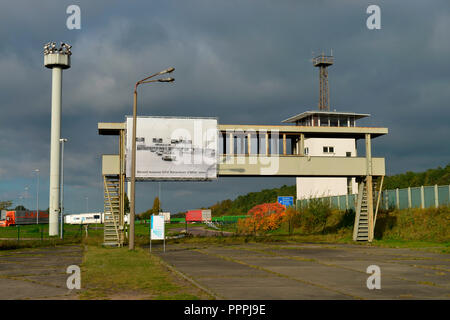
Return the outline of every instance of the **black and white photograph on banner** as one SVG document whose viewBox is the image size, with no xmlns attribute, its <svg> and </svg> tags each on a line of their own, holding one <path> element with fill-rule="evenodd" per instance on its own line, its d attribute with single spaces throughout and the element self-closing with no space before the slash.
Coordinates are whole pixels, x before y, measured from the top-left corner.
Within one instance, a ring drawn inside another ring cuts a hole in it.
<svg viewBox="0 0 450 320">
<path fill-rule="evenodd" d="M 136 131 L 136 180 L 169 180 L 173 179 L 190 180 L 208 180 L 217 178 L 218 135 L 217 128 L 217 119 L 199 118 L 145 117 L 138 117 Z M 127 176 L 131 176 L 131 158 L 133 117 L 127 117 L 127 137 L 126 154 Z"/>
</svg>

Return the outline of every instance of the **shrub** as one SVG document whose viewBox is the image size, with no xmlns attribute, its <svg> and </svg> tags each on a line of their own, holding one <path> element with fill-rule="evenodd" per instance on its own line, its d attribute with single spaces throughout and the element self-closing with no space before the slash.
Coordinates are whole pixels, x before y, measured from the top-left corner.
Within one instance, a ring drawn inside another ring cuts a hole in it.
<svg viewBox="0 0 450 320">
<path fill-rule="evenodd" d="M 252 233 L 256 235 L 258 233 L 265 233 L 269 231 L 278 229 L 280 227 L 285 211 L 285 207 L 277 203 L 267 203 L 255 206 L 247 212 L 251 216 L 245 219 L 240 219 L 237 226 L 238 232 L 244 234 L 248 234 Z"/>
<path fill-rule="evenodd" d="M 296 223 L 301 229 L 304 233 L 324 232 L 328 219 L 332 213 L 332 209 L 327 201 L 323 201 L 320 199 L 311 199 L 306 207 L 304 207 L 299 215 L 297 216 Z"/>
<path fill-rule="evenodd" d="M 289 235 L 293 235 L 292 234 L 296 225 L 296 223 L 295 223 L 299 216 L 300 212 L 296 210 L 292 207 L 288 207 L 290 208 L 286 209 L 285 213 L 282 219 L 282 222 L 287 226 L 287 230 Z"/>
</svg>

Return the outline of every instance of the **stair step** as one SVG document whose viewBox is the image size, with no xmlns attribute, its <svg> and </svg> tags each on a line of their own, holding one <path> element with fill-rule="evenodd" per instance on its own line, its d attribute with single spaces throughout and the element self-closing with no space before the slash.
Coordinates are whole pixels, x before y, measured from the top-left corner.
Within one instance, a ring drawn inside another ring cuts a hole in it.
<svg viewBox="0 0 450 320">
<path fill-rule="evenodd" d="M 366 232 L 360 232 L 362 233 L 358 233 L 357 237 L 368 237 L 368 233 Z"/>
<path fill-rule="evenodd" d="M 106 242 L 104 242 L 103 245 L 106 246 L 114 246 L 118 247 L 119 245 L 119 243 L 115 242 L 110 242 L 112 243 Z"/>
</svg>

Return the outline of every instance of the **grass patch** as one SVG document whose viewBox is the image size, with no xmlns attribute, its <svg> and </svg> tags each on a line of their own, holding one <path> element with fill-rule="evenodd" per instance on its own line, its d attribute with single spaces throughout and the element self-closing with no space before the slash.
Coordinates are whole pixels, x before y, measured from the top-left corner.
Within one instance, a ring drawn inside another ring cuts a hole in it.
<svg viewBox="0 0 450 320">
<path fill-rule="evenodd" d="M 396 239 L 389 239 L 385 240 L 373 240 L 372 245 L 383 247 L 396 248 L 406 248 L 437 253 L 450 254 L 450 242 L 442 242 L 420 241 L 400 240 Z"/>
<path fill-rule="evenodd" d="M 394 210 L 389 212 L 380 212 L 376 222 L 375 235 L 375 239 L 382 240 L 394 240 L 392 241 L 404 240 L 434 242 L 450 242 L 450 207 L 439 207 L 439 208 Z"/>
<path fill-rule="evenodd" d="M 31 225 L 25 225 L 4 227 L 0 228 L 0 238 L 6 238 L 17 239 L 19 235 L 19 239 L 26 238 L 32 238 L 41 239 L 41 236 L 44 240 L 49 238 L 49 225 L 47 224 L 36 225 L 35 223 Z M 83 227 L 79 225 L 64 224 L 64 234 L 65 238 L 79 238 L 85 235 L 85 232 Z M 89 234 L 103 234 L 102 225 L 89 225 Z"/>
<path fill-rule="evenodd" d="M 82 286 L 84 290 L 80 293 L 80 298 L 85 299 L 109 299 L 116 296 L 120 299 L 144 299 L 167 300 L 175 299 L 178 300 L 187 300 L 210 299 L 206 294 L 178 279 L 165 268 L 157 257 L 140 248 L 133 251 L 128 250 L 128 248 L 105 248 L 90 245 L 86 247 L 82 267 Z"/>
<path fill-rule="evenodd" d="M 4 240 L 0 241 L 0 252 L 6 252 L 6 250 L 11 250 L 27 248 L 50 247 L 54 247 L 60 245 L 74 244 L 78 244 L 83 241 L 80 239 L 67 239 L 61 240 L 58 238 L 53 239 L 45 240 L 42 241 L 38 240 L 16 241 L 8 240 Z"/>
</svg>

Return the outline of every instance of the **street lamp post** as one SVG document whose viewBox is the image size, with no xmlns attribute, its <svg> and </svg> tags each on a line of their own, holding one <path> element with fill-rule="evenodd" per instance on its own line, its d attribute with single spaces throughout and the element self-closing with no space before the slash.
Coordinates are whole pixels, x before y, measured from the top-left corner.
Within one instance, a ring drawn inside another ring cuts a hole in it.
<svg viewBox="0 0 450 320">
<path fill-rule="evenodd" d="M 137 87 L 141 84 L 155 82 L 173 82 L 175 78 L 169 78 L 149 80 L 151 78 L 156 76 L 165 74 L 173 72 L 176 69 L 172 68 L 167 69 L 162 71 L 154 74 L 139 81 L 135 84 L 133 104 L 133 122 L 132 145 L 132 154 L 131 173 L 130 208 L 130 219 L 129 223 L 130 227 L 129 240 L 129 250 L 134 250 L 134 244 L 135 230 L 134 226 L 135 218 L 135 199 L 136 159 L 136 147 L 137 107 Z"/>
<path fill-rule="evenodd" d="M 61 200 L 60 227 L 60 239 L 63 239 L 63 235 L 64 211 L 64 144 L 69 140 L 65 138 L 60 138 L 60 142 L 62 146 L 61 151 L 61 194 L 60 198 Z"/>
<path fill-rule="evenodd" d="M 27 198 L 28 200 L 28 192 L 29 186 L 25 186 L 24 190 L 25 190 L 24 196 L 25 198 L 24 202 L 25 204 L 25 208 L 29 210 L 29 206 L 30 208 Z"/>
<path fill-rule="evenodd" d="M 37 178 L 37 186 L 36 190 L 37 194 L 36 215 L 36 224 L 39 224 L 39 175 L 40 171 L 39 169 L 35 169 L 34 172 L 36 172 Z"/>
</svg>

